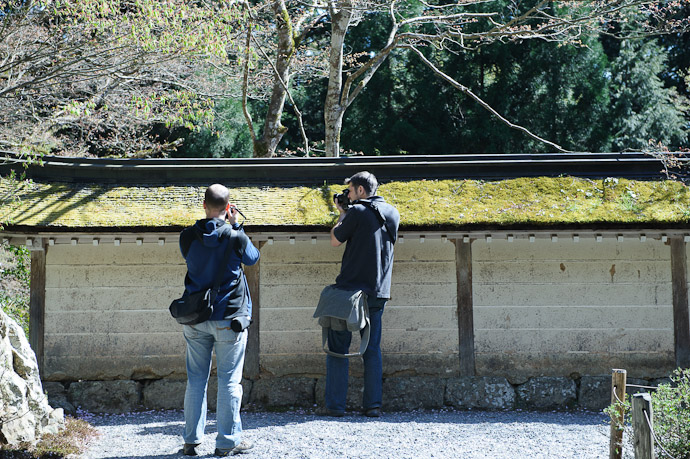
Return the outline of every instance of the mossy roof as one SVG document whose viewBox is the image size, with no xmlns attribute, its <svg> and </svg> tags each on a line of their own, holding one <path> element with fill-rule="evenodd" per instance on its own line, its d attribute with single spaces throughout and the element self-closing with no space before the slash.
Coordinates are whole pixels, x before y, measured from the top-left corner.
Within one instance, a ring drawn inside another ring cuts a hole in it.
<svg viewBox="0 0 690 459">
<path fill-rule="evenodd" d="M 579 224 L 598 224 L 681 225 L 690 222 L 690 195 L 687 185 L 674 181 L 639 181 L 613 178 L 596 180 L 568 177 L 531 177 L 492 181 L 470 180 L 428 180 L 394 181 L 380 185 L 378 193 L 400 210 L 402 227 L 442 228 L 459 228 L 477 225 L 532 227 Z M 3 178 L 0 182 L 0 221 L 7 225 L 47 230 L 100 228 L 107 229 L 142 228 L 157 230 L 188 225 L 203 217 L 202 203 L 205 187 L 191 186 L 123 186 L 92 184 L 44 183 L 32 182 L 19 184 Z M 280 228 L 311 227 L 330 227 L 338 217 L 332 203 L 333 194 L 342 190 L 342 185 L 318 186 L 259 186 L 232 188 L 230 198 L 247 217 L 247 226 Z"/>
</svg>

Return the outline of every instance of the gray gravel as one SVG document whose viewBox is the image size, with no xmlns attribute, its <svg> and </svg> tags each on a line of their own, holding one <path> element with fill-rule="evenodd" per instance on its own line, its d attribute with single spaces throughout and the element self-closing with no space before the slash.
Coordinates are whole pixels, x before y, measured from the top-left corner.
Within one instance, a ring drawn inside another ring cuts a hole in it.
<svg viewBox="0 0 690 459">
<path fill-rule="evenodd" d="M 385 413 L 381 418 L 371 419 L 354 414 L 339 418 L 327 418 L 303 411 L 275 412 L 242 412 L 244 439 L 254 443 L 254 449 L 240 457 L 248 459 L 257 458 L 499 458 L 600 458 L 608 456 L 608 433 L 607 418 L 602 414 L 583 412 L 529 412 L 523 411 L 493 412 L 439 410 L 401 413 Z M 81 413 L 102 434 L 91 442 L 83 458 L 148 458 L 185 457 L 180 454 L 183 420 L 182 411 L 157 411 L 115 415 L 93 415 Z M 206 435 L 199 451 L 201 457 L 214 455 L 215 415 L 209 412 Z"/>
</svg>

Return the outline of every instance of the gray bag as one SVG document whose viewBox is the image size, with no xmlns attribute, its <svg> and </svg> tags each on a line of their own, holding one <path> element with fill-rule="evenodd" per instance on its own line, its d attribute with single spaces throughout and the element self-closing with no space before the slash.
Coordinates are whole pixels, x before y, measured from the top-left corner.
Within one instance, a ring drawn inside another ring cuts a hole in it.
<svg viewBox="0 0 690 459">
<path fill-rule="evenodd" d="M 340 289 L 333 285 L 329 285 L 323 289 L 313 318 L 318 318 L 318 322 L 322 329 L 322 346 L 325 353 L 337 357 L 346 358 L 364 355 L 369 342 L 370 332 L 369 313 L 365 294 L 360 290 L 348 290 Z M 362 331 L 359 353 L 342 354 L 331 351 L 327 346 L 328 328 L 338 331 L 347 330 L 351 332 Z"/>
</svg>

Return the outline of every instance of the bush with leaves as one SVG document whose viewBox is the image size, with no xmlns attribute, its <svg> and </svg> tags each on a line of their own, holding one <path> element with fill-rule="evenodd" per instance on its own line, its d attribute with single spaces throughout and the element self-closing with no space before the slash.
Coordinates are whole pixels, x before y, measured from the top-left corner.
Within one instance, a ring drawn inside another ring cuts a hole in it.
<svg viewBox="0 0 690 459">
<path fill-rule="evenodd" d="M 652 407 L 654 432 L 661 446 L 676 459 L 690 459 L 690 369 L 682 369 L 678 368 L 671 377 L 672 384 L 661 384 L 652 395 Z"/>
<path fill-rule="evenodd" d="M 23 328 L 28 336 L 29 320 L 29 294 L 30 272 L 30 260 L 29 251 L 24 247 L 17 247 L 6 244 L 0 244 L 0 307 Z"/>
<path fill-rule="evenodd" d="M 675 459 L 690 459 L 690 369 L 677 368 L 670 377 L 672 383 L 662 383 L 651 393 L 653 426 L 655 441 L 655 450 L 659 452 L 658 457 L 671 457 Z M 613 420 L 618 418 L 621 408 L 624 414 L 622 424 L 615 427 L 624 430 L 628 445 L 624 448 L 624 453 L 632 453 L 634 436 L 630 422 L 632 417 L 630 395 L 626 394 L 625 400 L 615 402 L 603 411 Z M 626 458 L 631 454 L 625 454 Z"/>
</svg>

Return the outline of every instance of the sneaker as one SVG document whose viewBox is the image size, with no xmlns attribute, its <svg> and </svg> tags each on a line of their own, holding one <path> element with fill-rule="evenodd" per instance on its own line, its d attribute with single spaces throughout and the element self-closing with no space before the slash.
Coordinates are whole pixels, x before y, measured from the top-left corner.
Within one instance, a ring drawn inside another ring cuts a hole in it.
<svg viewBox="0 0 690 459">
<path fill-rule="evenodd" d="M 188 456 L 197 456 L 198 454 L 196 450 L 196 448 L 200 445 L 198 444 L 189 444 L 185 443 L 183 446 L 182 450 L 182 454 Z"/>
<path fill-rule="evenodd" d="M 371 408 L 366 410 L 364 414 L 365 414 L 366 417 L 377 417 L 375 418 L 381 417 L 381 409 L 378 407 L 374 407 L 376 408 Z"/>
<path fill-rule="evenodd" d="M 253 444 L 246 441 L 242 441 L 231 450 L 221 450 L 216 447 L 214 454 L 215 456 L 224 457 L 231 456 L 244 453 L 253 448 Z"/>
</svg>

